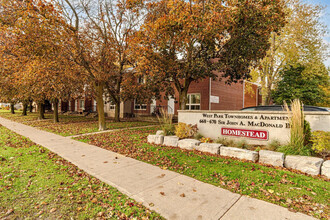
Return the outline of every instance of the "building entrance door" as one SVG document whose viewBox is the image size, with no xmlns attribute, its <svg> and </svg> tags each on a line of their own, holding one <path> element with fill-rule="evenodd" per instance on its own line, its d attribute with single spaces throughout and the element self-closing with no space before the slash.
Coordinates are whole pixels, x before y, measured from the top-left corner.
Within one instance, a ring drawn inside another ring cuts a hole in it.
<svg viewBox="0 0 330 220">
<path fill-rule="evenodd" d="M 168 104 L 168 110 L 167 110 L 169 114 L 174 114 L 174 113 L 175 104 L 174 106 L 175 101 L 174 103 L 175 99 L 173 97 L 169 97 Z"/>
<path fill-rule="evenodd" d="M 155 112 L 156 106 L 156 99 L 152 99 L 152 101 L 150 105 L 150 112 L 151 114 Z"/>
</svg>

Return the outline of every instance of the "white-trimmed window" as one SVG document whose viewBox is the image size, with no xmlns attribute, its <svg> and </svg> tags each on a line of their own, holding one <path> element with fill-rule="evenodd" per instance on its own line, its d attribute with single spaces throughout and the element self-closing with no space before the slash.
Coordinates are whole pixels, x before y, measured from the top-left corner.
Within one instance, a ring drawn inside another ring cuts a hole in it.
<svg viewBox="0 0 330 220">
<path fill-rule="evenodd" d="M 147 108 L 147 104 L 140 102 L 142 101 L 134 100 L 134 110 L 146 110 Z"/>
<path fill-rule="evenodd" d="M 145 77 L 144 76 L 140 76 L 139 78 L 138 76 L 138 83 L 141 84 L 145 84 L 146 82 Z"/>
<path fill-rule="evenodd" d="M 115 106 L 117 105 L 110 103 L 109 104 L 109 109 L 110 111 L 114 111 L 115 110 Z"/>
<path fill-rule="evenodd" d="M 110 100 L 106 103 L 108 103 L 108 107 L 109 111 L 114 111 L 116 106 L 114 102 L 111 100 Z"/>
<path fill-rule="evenodd" d="M 187 99 L 186 109 L 189 110 L 200 110 L 201 97 L 200 94 L 189 94 L 187 95 L 188 101 Z"/>
<path fill-rule="evenodd" d="M 83 110 L 85 110 L 85 100 L 81 99 L 79 101 L 79 108 Z"/>
</svg>

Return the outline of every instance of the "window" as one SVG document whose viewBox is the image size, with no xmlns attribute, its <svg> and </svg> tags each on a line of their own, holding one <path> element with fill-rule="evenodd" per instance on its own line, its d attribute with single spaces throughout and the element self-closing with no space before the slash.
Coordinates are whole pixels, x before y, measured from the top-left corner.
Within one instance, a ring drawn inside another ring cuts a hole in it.
<svg viewBox="0 0 330 220">
<path fill-rule="evenodd" d="M 109 104 L 109 110 L 115 110 L 115 106 L 117 105 L 110 103 Z"/>
<path fill-rule="evenodd" d="M 200 98 L 200 94 L 188 94 L 187 98 L 188 98 L 186 106 L 187 111 L 188 110 L 200 110 L 200 102 L 201 102 Z"/>
<path fill-rule="evenodd" d="M 140 76 L 138 79 L 138 83 L 141 84 L 145 84 L 145 77 L 144 76 Z"/>
<path fill-rule="evenodd" d="M 134 100 L 134 110 L 146 110 L 147 108 L 147 104 L 145 104 L 137 100 Z"/>
<path fill-rule="evenodd" d="M 83 109 L 84 111 L 85 107 L 85 100 L 80 100 L 79 105 L 80 109 Z"/>
</svg>

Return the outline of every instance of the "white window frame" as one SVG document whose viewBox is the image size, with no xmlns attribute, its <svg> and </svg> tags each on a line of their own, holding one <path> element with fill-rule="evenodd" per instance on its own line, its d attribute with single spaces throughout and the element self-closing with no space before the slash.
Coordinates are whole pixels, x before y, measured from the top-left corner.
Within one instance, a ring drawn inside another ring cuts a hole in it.
<svg viewBox="0 0 330 220">
<path fill-rule="evenodd" d="M 136 99 L 134 99 L 134 110 L 139 110 L 146 111 L 147 109 L 147 104 L 138 104 L 136 103 Z"/>
<path fill-rule="evenodd" d="M 80 99 L 79 102 L 79 108 L 83 110 L 85 110 L 85 100 L 84 99 Z M 83 102 L 83 106 L 82 104 Z"/>
<path fill-rule="evenodd" d="M 191 94 L 187 94 L 187 98 L 188 100 L 186 106 L 186 110 L 201 110 L 201 94 L 199 93 L 189 93 Z M 196 104 L 197 103 L 191 103 L 192 97 L 193 96 L 195 95 L 199 95 L 199 98 L 200 102 Z M 199 109 L 191 109 L 192 106 L 199 106 Z"/>
<path fill-rule="evenodd" d="M 146 82 L 145 76 L 141 76 L 139 77 L 138 78 L 138 83 L 141 84 L 145 84 Z"/>
<path fill-rule="evenodd" d="M 114 111 L 115 110 L 115 106 L 117 105 L 110 103 L 109 104 L 109 109 L 110 111 Z"/>
</svg>

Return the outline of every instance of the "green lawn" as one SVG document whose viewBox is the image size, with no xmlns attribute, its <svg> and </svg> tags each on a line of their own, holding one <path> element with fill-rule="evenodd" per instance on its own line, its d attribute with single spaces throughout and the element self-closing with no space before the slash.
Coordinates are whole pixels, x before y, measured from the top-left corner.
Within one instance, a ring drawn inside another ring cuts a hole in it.
<svg viewBox="0 0 330 220">
<path fill-rule="evenodd" d="M 26 124 L 27 125 L 35 127 L 51 132 L 64 136 L 69 136 L 87 133 L 98 132 L 98 125 L 97 118 L 90 118 L 81 116 L 65 115 L 59 115 L 60 123 L 53 123 L 52 114 L 45 114 L 45 120 L 37 120 L 39 114 L 35 113 L 30 113 L 26 116 L 21 116 L 21 111 L 17 111 L 16 114 L 12 114 L 7 110 L 0 110 L 0 116 L 11 120 Z M 111 130 L 112 129 L 118 129 L 144 126 L 153 125 L 156 123 L 150 122 L 136 121 L 132 120 L 128 120 L 120 122 L 115 122 L 110 119 L 107 119 L 107 128 Z"/>
<path fill-rule="evenodd" d="M 105 184 L 98 180 L 90 176 L 75 166 L 42 147 L 36 145 L 27 139 L 1 126 L 0 127 L 0 219 L 7 217 L 10 219 L 34 219 L 38 218 L 47 219 L 88 219 L 92 218 L 109 219 L 162 219 L 158 214 L 149 210 L 140 204 L 124 195 L 114 188 Z"/>
<path fill-rule="evenodd" d="M 146 143 L 146 138 L 148 134 L 156 132 L 157 128 L 151 128 L 136 129 L 90 136 L 81 137 L 80 140 L 136 159 L 187 175 L 199 180 L 205 182 L 227 189 L 231 191 L 277 204 L 286 207 L 294 211 L 299 211 L 318 218 L 328 219 L 330 211 L 329 207 L 330 189 L 330 182 L 326 178 L 309 176 L 296 172 L 292 172 L 286 169 L 277 169 L 250 162 L 246 162 L 242 161 L 213 155 L 196 151 L 189 151 L 171 147 L 159 146 Z"/>
</svg>

